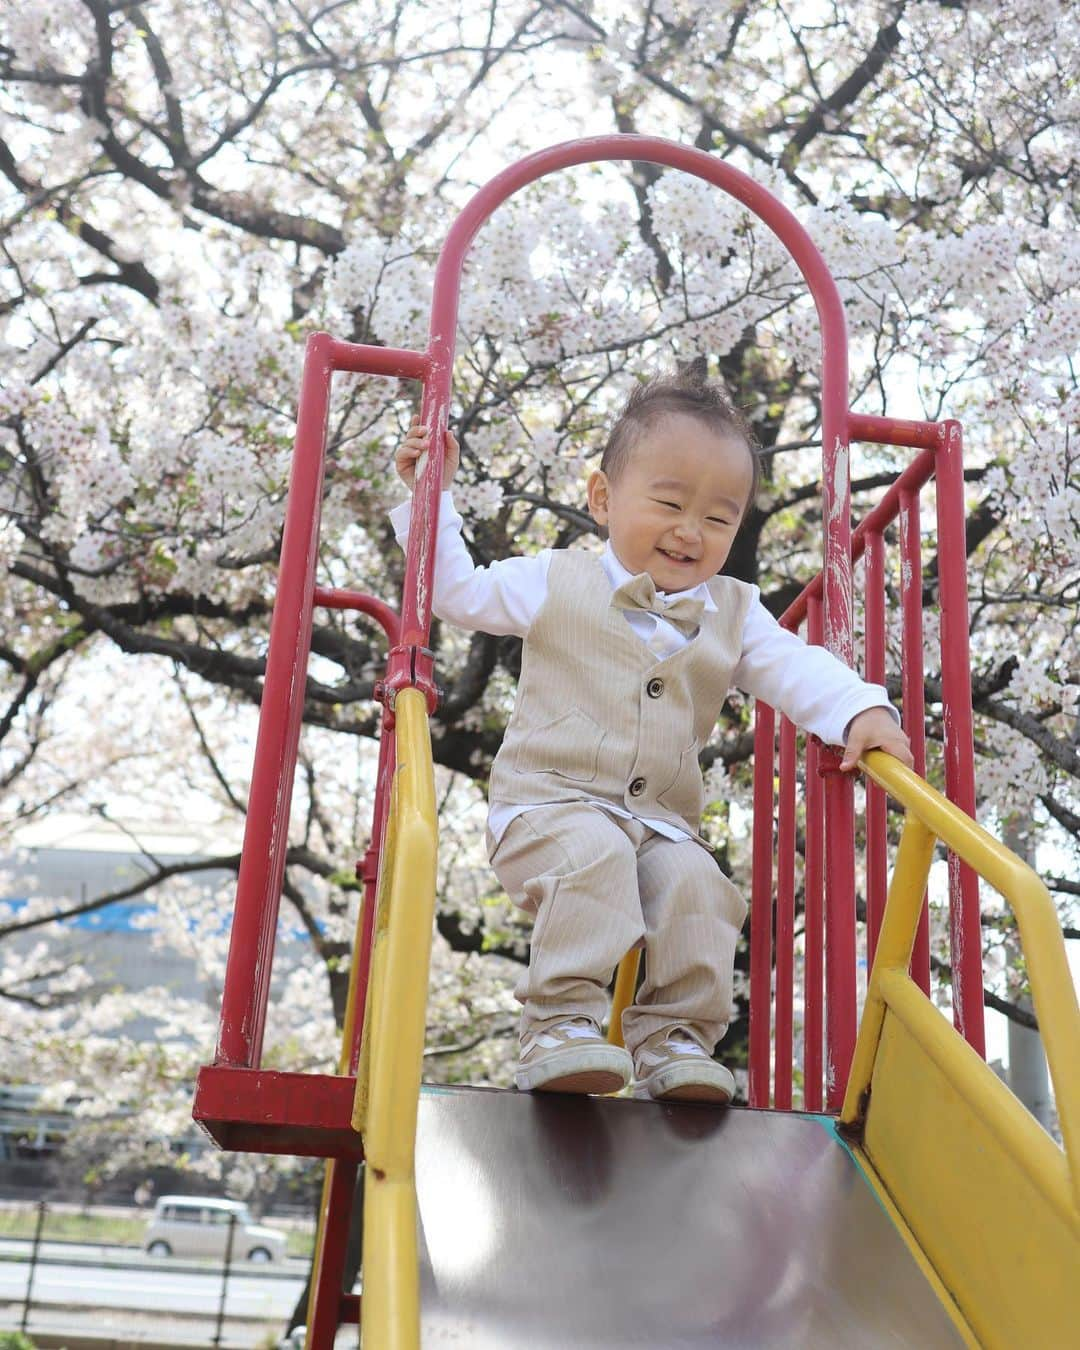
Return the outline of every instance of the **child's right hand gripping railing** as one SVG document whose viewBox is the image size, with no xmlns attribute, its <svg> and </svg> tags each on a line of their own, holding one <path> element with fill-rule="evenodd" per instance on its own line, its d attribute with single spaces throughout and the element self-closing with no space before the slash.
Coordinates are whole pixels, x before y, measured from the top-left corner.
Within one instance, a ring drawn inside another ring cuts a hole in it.
<svg viewBox="0 0 1080 1350">
<path fill-rule="evenodd" d="M 1080 1012 L 1054 903 L 1038 875 L 967 816 L 890 755 L 872 751 L 861 764 L 866 774 L 904 807 L 905 818 L 839 1127 L 870 1167 L 981 1345 L 999 1347 L 1075 1345 L 1080 1325 Z M 1063 1149 L 1059 1148 L 912 980 L 908 971 L 922 902 L 938 840 L 966 862 L 1009 903 L 1017 920 L 1036 1014 L 1054 1085 Z"/>
</svg>

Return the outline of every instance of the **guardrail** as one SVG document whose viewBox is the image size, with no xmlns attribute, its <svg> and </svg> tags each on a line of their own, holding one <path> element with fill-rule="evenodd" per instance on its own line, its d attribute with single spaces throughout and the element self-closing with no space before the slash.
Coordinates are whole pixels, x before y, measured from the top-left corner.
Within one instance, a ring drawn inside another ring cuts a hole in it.
<svg viewBox="0 0 1080 1350">
<path fill-rule="evenodd" d="M 852 779 L 838 773 L 839 755 L 808 737 L 800 776 L 796 726 L 773 710 L 759 701 L 755 710 L 754 773 L 754 832 L 750 929 L 750 993 L 749 1104 L 791 1109 L 793 1102 L 798 896 L 802 897 L 802 1108 L 809 1111 L 840 1109 L 856 1039 L 859 957 L 871 966 L 885 900 L 888 840 L 885 795 L 868 783 L 865 818 L 865 926 L 857 918 Z M 903 725 L 910 738 L 917 773 L 926 772 L 923 590 L 932 583 L 940 619 L 938 646 L 944 783 L 947 797 L 970 816 L 975 807 L 961 427 L 957 421 L 918 422 L 848 413 L 849 438 L 919 450 L 855 530 L 849 547 L 852 570 L 861 563 L 865 617 L 865 679 L 886 683 L 886 610 L 890 585 L 897 595 Z M 978 888 L 974 873 L 954 856 L 950 861 L 949 890 L 954 1025 L 980 1055 L 984 1053 L 983 984 Z M 807 585 L 779 621 L 793 632 L 805 625 L 809 642 L 822 644 L 826 634 L 824 570 Z M 933 483 L 938 551 L 931 578 L 923 570 L 921 492 Z M 930 991 L 929 913 L 923 905 L 912 961 L 913 974 L 923 990 Z M 886 565 L 886 534 L 898 533 L 898 553 L 891 575 Z M 805 848 L 797 847 L 801 816 Z"/>
</svg>

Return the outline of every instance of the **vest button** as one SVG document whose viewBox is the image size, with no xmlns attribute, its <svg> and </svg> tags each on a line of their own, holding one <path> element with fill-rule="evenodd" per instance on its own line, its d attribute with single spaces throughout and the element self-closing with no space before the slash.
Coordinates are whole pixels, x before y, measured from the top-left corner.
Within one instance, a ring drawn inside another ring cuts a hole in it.
<svg viewBox="0 0 1080 1350">
<path fill-rule="evenodd" d="M 660 697 L 664 690 L 664 681 L 659 678 L 654 678 L 649 681 L 646 687 L 649 697 L 656 699 Z"/>
<path fill-rule="evenodd" d="M 646 780 L 642 777 L 638 777 L 631 781 L 629 788 L 630 795 L 636 797 L 640 796 L 645 791 L 646 785 Z"/>
</svg>

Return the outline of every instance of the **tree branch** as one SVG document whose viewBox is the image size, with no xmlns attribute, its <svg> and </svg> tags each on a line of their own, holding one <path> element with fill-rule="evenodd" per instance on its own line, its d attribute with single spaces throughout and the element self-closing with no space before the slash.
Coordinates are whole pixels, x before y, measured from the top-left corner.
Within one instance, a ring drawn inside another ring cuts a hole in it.
<svg viewBox="0 0 1080 1350">
<path fill-rule="evenodd" d="M 781 163 L 794 164 L 808 144 L 825 129 L 827 118 L 854 103 L 882 70 L 889 55 L 900 43 L 899 22 L 906 7 L 905 0 L 892 4 L 890 22 L 878 30 L 870 50 L 853 70 L 827 98 L 820 100 L 802 122 L 781 155 Z"/>
</svg>

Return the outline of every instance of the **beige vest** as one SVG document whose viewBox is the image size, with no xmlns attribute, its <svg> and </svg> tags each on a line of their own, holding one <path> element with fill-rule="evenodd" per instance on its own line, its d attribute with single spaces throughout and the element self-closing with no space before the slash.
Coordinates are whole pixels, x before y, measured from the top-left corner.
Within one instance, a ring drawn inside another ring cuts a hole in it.
<svg viewBox="0 0 1080 1350">
<path fill-rule="evenodd" d="M 580 551 L 554 551 L 549 573 L 547 598 L 526 634 L 516 704 L 490 775 L 490 804 L 539 804 L 598 798 L 621 805 L 636 816 L 656 818 L 697 834 L 705 798 L 697 754 L 714 729 L 740 655 L 743 628 L 753 589 L 748 584 L 720 576 L 707 583 L 718 611 L 705 614 L 695 639 L 660 661 L 631 628 L 622 610 L 612 606 L 612 588 L 598 556 Z"/>
</svg>

